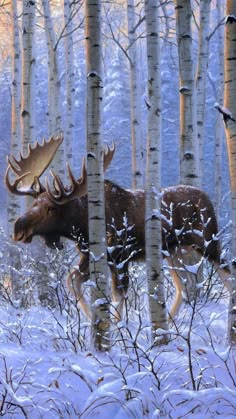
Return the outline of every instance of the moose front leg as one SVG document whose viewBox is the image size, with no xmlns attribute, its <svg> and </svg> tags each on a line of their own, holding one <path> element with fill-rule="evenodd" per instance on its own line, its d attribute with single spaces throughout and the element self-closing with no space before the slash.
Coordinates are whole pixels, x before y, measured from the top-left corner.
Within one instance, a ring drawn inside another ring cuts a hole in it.
<svg viewBox="0 0 236 419">
<path fill-rule="evenodd" d="M 91 312 L 90 307 L 86 300 L 84 296 L 84 291 L 82 286 L 89 278 L 89 257 L 87 253 L 80 253 L 80 261 L 78 267 L 78 269 L 73 270 L 71 274 L 68 276 L 67 281 L 67 285 L 72 294 L 74 295 L 80 308 L 84 313 L 87 317 L 87 318 L 91 320 Z"/>
<path fill-rule="evenodd" d="M 121 269 L 119 269 L 115 266 L 111 266 L 112 281 L 111 285 L 112 291 L 112 306 L 114 314 L 115 319 L 116 321 L 120 321 L 122 319 L 125 299 L 127 294 L 129 283 L 129 279 L 128 266 L 129 265 L 125 266 Z"/>
</svg>

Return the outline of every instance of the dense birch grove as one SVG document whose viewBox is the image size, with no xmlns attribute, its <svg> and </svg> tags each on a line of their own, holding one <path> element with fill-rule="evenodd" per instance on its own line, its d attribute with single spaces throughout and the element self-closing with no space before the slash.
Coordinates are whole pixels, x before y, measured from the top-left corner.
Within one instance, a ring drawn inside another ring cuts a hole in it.
<svg viewBox="0 0 236 419">
<path fill-rule="evenodd" d="M 64 419 L 106 418 L 139 419 L 196 417 L 209 419 L 236 417 L 236 165 L 236 0 L 0 0 L 0 7 L 0 194 L 0 416 L 7 418 Z"/>
<path fill-rule="evenodd" d="M 163 186 L 183 184 L 196 186 L 206 190 L 214 203 L 220 226 L 223 231 L 221 239 L 227 251 L 226 257 L 235 274 L 235 171 L 233 141 L 235 126 L 234 103 L 235 99 L 234 72 L 234 61 L 230 57 L 234 50 L 234 2 L 215 0 L 200 1 L 182 0 L 158 2 L 153 1 L 137 2 L 131 0 L 115 2 L 65 1 L 13 1 L 0 4 L 2 27 L 1 58 L 2 132 L 1 156 L 5 159 L 7 152 L 16 155 L 21 149 L 26 156 L 28 144 L 63 133 L 64 140 L 52 163 L 52 168 L 65 183 L 68 179 L 65 173 L 66 161 L 78 172 L 82 164 L 82 156 L 86 156 L 89 212 L 90 269 L 91 281 L 97 285 L 91 288 L 91 314 L 94 331 L 93 345 L 100 349 L 105 347 L 110 333 L 109 286 L 106 253 L 106 232 L 104 202 L 104 177 L 103 160 L 105 144 L 115 143 L 115 156 L 107 175 L 119 184 L 136 189 L 146 189 L 146 214 L 145 218 L 147 279 L 151 322 L 154 329 L 167 329 L 166 290 L 162 260 L 161 199 Z M 6 229 L 10 243 L 13 229 L 13 222 L 29 202 L 5 193 L 3 174 L 6 167 L 3 163 L 1 188 L 4 198 L 1 205 L 2 226 Z M 235 280 L 232 278 L 232 289 L 229 328 L 229 334 L 234 341 L 235 309 Z M 38 296 L 41 301 L 50 299 L 47 294 L 48 281 L 39 276 Z M 32 255 L 47 267 L 44 251 L 34 242 Z M 19 299 L 21 285 L 16 282 L 13 268 L 11 278 L 14 298 Z M 199 259 L 193 249 L 193 256 L 184 263 L 194 265 Z M 12 253 L 13 264 L 20 265 L 15 249 Z M 194 274 L 189 272 L 188 278 L 194 282 Z M 105 334 L 105 341 L 97 339 Z"/>
</svg>

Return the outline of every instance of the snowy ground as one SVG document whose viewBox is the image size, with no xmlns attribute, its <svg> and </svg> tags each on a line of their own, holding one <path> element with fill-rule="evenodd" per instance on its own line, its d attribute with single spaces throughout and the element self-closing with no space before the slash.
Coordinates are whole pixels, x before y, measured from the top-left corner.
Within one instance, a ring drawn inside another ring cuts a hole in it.
<svg viewBox="0 0 236 419">
<path fill-rule="evenodd" d="M 214 289 L 207 298 L 203 296 L 196 304 L 185 304 L 178 317 L 176 324 L 171 326 L 172 334 L 171 342 L 167 345 L 152 347 L 150 343 L 146 307 L 144 274 L 142 266 L 133 277 L 133 286 L 127 304 L 128 318 L 113 327 L 111 353 L 100 354 L 91 350 L 89 336 L 89 325 L 73 304 L 73 300 L 67 296 L 63 286 L 62 293 L 66 301 L 59 309 L 48 309 L 36 304 L 25 309 L 15 308 L 11 302 L 2 299 L 0 313 L 0 416 L 11 419 L 26 418 L 43 419 L 62 418 L 99 418 L 103 419 L 150 418 L 236 418 L 236 357 L 227 345 L 226 340 L 228 295 L 222 295 L 220 286 L 214 283 Z"/>
</svg>

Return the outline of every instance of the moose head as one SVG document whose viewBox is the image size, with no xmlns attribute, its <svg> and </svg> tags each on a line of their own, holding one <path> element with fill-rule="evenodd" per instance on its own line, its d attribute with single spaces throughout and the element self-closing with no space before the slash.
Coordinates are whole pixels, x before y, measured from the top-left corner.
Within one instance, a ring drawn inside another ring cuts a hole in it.
<svg viewBox="0 0 236 419">
<path fill-rule="evenodd" d="M 68 177 L 70 181 L 69 186 L 64 186 L 62 181 L 58 175 L 51 171 L 54 191 L 52 190 L 47 179 L 44 186 L 39 179 L 47 169 L 63 139 L 63 135 L 56 137 L 51 137 L 49 141 L 43 140 L 42 145 L 37 142 L 33 145 L 28 145 L 28 152 L 26 156 L 20 155 L 19 160 L 12 156 L 8 158 L 8 165 L 5 177 L 5 182 L 8 189 L 11 193 L 22 196 L 30 196 L 34 198 L 32 206 L 25 214 L 17 219 L 14 226 L 14 231 L 13 240 L 25 243 L 30 243 L 33 237 L 38 235 L 44 238 L 45 242 L 48 247 L 61 249 L 63 246 L 60 240 L 61 235 L 68 238 L 73 238 L 72 232 L 73 222 L 75 216 L 71 202 L 87 194 L 87 173 L 85 165 L 85 161 L 83 158 L 80 178 L 76 180 L 68 163 L 67 166 Z M 107 147 L 103 153 L 104 157 L 104 170 L 105 172 L 112 159 L 115 149 L 114 145 L 111 147 Z M 11 184 L 10 176 L 11 171 L 17 177 Z M 86 219 L 81 222 L 87 223 Z"/>
</svg>

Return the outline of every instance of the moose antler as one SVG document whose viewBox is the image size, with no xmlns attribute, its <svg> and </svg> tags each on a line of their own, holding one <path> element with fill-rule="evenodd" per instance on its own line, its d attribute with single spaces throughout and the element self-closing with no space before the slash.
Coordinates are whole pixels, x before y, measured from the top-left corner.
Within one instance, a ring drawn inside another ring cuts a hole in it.
<svg viewBox="0 0 236 419">
<path fill-rule="evenodd" d="M 63 140 L 63 135 L 56 137 L 51 137 L 49 141 L 43 140 L 42 144 L 36 143 L 32 145 L 28 144 L 28 152 L 26 156 L 23 156 L 21 152 L 19 160 L 12 156 L 8 156 L 8 165 L 5 176 L 5 182 L 8 189 L 11 193 L 18 195 L 29 195 L 36 197 L 45 190 L 40 181 L 39 178 L 45 171 L 51 162 L 59 146 Z M 9 174 L 11 169 L 17 177 L 14 183 L 10 183 Z"/>
<path fill-rule="evenodd" d="M 85 165 L 85 159 L 83 158 L 81 173 L 81 177 L 77 180 L 75 178 L 68 163 L 67 162 L 67 166 L 68 176 L 70 180 L 70 186 L 64 186 L 62 181 L 59 176 L 52 171 L 51 172 L 53 179 L 53 183 L 55 191 L 52 192 L 49 185 L 48 180 L 46 180 L 46 189 L 49 196 L 52 201 L 60 205 L 79 197 L 83 196 L 87 194 L 87 171 Z M 106 148 L 103 152 L 104 164 L 103 163 L 104 169 L 104 173 L 109 165 L 113 157 L 115 150 L 115 145 L 113 142 L 112 147 L 106 146 Z"/>
</svg>

